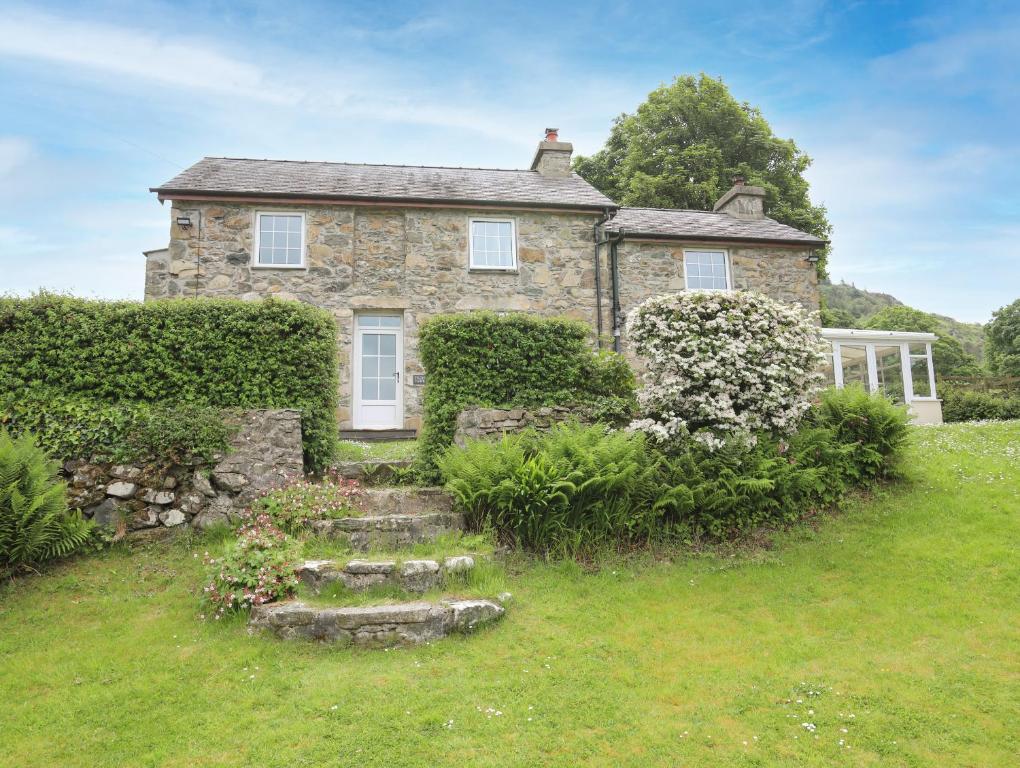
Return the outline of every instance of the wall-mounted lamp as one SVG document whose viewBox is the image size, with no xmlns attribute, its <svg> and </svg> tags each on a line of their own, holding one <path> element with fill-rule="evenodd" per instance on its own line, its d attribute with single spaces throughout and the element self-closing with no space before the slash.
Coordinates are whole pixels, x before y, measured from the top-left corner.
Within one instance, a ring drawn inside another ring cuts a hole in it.
<svg viewBox="0 0 1020 768">
<path fill-rule="evenodd" d="M 176 218 L 176 223 L 179 227 L 187 229 L 191 227 L 192 223 L 190 217 L 186 216 L 180 216 Z"/>
<path fill-rule="evenodd" d="M 815 252 L 811 252 L 806 258 L 808 262 L 813 264 L 817 263 L 820 259 L 819 255 Z"/>
</svg>

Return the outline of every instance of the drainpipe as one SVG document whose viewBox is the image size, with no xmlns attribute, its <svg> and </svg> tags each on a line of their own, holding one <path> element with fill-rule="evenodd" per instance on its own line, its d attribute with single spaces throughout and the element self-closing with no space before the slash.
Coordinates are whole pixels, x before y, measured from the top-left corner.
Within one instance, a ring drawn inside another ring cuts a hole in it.
<svg viewBox="0 0 1020 768">
<path fill-rule="evenodd" d="M 602 310 L 602 297 L 600 251 L 600 246 L 608 242 L 608 240 L 599 240 L 599 227 L 606 223 L 611 217 L 608 208 L 604 210 L 603 217 L 593 225 L 594 256 L 595 280 L 596 304 L 597 345 L 600 350 L 602 346 L 603 315 Z"/>
<path fill-rule="evenodd" d="M 622 228 L 610 244 L 611 281 L 612 303 L 612 320 L 613 348 L 614 352 L 620 353 L 621 324 L 620 319 L 619 282 L 618 253 L 618 244 L 624 240 L 625 232 Z"/>
</svg>

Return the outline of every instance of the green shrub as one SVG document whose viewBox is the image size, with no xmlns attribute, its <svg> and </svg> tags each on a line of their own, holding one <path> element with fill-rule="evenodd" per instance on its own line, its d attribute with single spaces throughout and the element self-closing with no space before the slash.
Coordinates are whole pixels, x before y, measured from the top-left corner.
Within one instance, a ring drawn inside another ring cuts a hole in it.
<svg viewBox="0 0 1020 768">
<path fill-rule="evenodd" d="M 586 426 L 570 423 L 556 426 L 547 433 L 527 432 L 505 436 L 499 442 L 471 441 L 465 449 L 450 448 L 439 460 L 440 468 L 448 479 L 447 488 L 466 512 L 468 524 L 476 529 L 491 527 L 505 539 L 534 550 L 576 550 L 612 539 L 646 538 L 654 531 L 653 509 L 657 488 L 653 455 L 646 451 L 643 435 L 607 431 L 603 425 Z"/>
<path fill-rule="evenodd" d="M 811 413 L 811 422 L 816 425 L 833 428 L 837 443 L 854 446 L 855 452 L 852 463 L 862 479 L 889 476 L 907 436 L 909 417 L 905 407 L 895 405 L 882 395 L 872 395 L 860 387 L 853 386 L 842 389 L 831 388 L 822 392 Z"/>
<path fill-rule="evenodd" d="M 297 544 L 285 533 L 275 526 L 267 514 L 259 514 L 238 530 L 237 538 L 227 546 L 222 558 L 205 558 L 210 578 L 203 590 L 203 600 L 218 618 L 231 610 L 244 609 L 283 598 L 293 594 L 298 584 L 296 569 L 300 553 Z"/>
<path fill-rule="evenodd" d="M 941 392 L 943 417 L 946 422 L 960 422 L 964 421 L 1020 419 L 1020 396 L 1010 396 L 1000 393 L 954 390 L 956 389 L 946 389 Z"/>
<path fill-rule="evenodd" d="M 186 403 L 170 406 L 131 401 L 113 403 L 37 389 L 20 396 L 10 393 L 0 396 L 0 423 L 16 436 L 30 431 L 49 455 L 122 462 L 142 461 L 158 457 L 174 462 L 184 462 L 193 458 L 207 461 L 226 451 L 232 430 L 225 420 L 225 413 L 218 408 Z"/>
<path fill-rule="evenodd" d="M 609 541 L 632 542 L 652 539 L 703 536 L 718 539 L 732 537 L 763 525 L 792 523 L 813 510 L 839 502 L 847 491 L 890 474 L 907 433 L 905 412 L 882 397 L 851 390 L 825 393 L 801 430 L 785 440 L 761 434 L 754 443 L 735 438 L 711 448 L 692 438 L 671 443 L 667 450 L 646 440 L 642 434 L 607 430 L 604 426 L 559 425 L 546 433 L 529 432 L 505 436 L 499 441 L 470 441 L 465 448 L 449 448 L 438 463 L 448 486 L 473 529 L 491 528 L 504 540 L 532 550 L 576 553 Z"/>
<path fill-rule="evenodd" d="M 185 403 L 220 408 L 295 408 L 301 410 L 306 463 L 313 471 L 325 468 L 332 458 L 337 439 L 336 416 L 338 385 L 336 323 L 328 312 L 302 303 L 271 300 L 252 302 L 224 299 L 195 299 L 148 302 L 105 302 L 42 294 L 28 299 L 0 298 L 0 395 L 39 400 L 56 393 L 67 398 L 71 408 L 79 407 L 73 401 L 108 404 L 139 402 L 171 408 Z M 130 416 L 109 411 L 100 418 L 83 420 L 87 431 L 104 430 L 104 422 L 117 426 Z"/>
<path fill-rule="evenodd" d="M 287 533 L 294 534 L 300 533 L 308 519 L 327 519 L 353 516 L 357 502 L 361 495 L 361 490 L 358 482 L 340 477 L 327 477 L 318 482 L 297 478 L 285 485 L 267 492 L 252 503 L 252 511 L 257 514 L 262 513 L 267 514 L 275 524 Z"/>
<path fill-rule="evenodd" d="M 633 409 L 635 382 L 628 365 L 618 354 L 594 352 L 589 343 L 589 329 L 585 324 L 565 319 L 548 319 L 520 313 L 501 315 L 489 312 L 436 316 L 423 324 L 419 338 L 419 352 L 428 377 L 424 397 L 423 428 L 415 467 L 425 481 L 438 479 L 436 460 L 452 442 L 457 414 L 467 407 L 533 406 L 571 404 L 595 408 L 608 401 L 617 419 Z"/>
<path fill-rule="evenodd" d="M 39 564 L 50 559 L 70 554 L 88 541 L 92 525 L 81 518 L 80 513 L 67 510 L 65 483 L 57 479 L 57 464 L 49 460 L 45 452 L 38 448 L 29 433 L 13 440 L 4 429 L 0 429 L 0 572 L 6 572 Z"/>
</svg>

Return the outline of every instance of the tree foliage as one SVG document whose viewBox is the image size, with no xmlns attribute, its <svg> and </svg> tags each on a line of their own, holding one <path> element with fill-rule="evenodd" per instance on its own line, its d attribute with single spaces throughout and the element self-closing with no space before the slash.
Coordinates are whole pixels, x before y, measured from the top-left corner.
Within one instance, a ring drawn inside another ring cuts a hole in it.
<svg viewBox="0 0 1020 768">
<path fill-rule="evenodd" d="M 876 313 L 866 320 L 862 327 L 869 329 L 899 331 L 929 332 L 938 334 L 938 338 L 932 345 L 932 354 L 936 373 L 941 376 L 964 376 L 979 375 L 981 370 L 975 358 L 964 350 L 960 342 L 946 333 L 938 317 L 929 313 L 902 305 L 888 307 Z"/>
<path fill-rule="evenodd" d="M 1004 376 L 1020 376 L 1020 298 L 1013 303 L 994 312 L 992 321 L 986 326 L 988 366 L 993 373 Z"/>
<path fill-rule="evenodd" d="M 635 113 L 617 116 L 605 146 L 593 155 L 576 157 L 574 167 L 577 173 L 620 205 L 707 210 L 731 187 L 733 175 L 743 175 L 749 184 L 765 188 L 765 208 L 767 216 L 827 240 L 832 230 L 824 207 L 811 204 L 808 183 L 803 175 L 812 161 L 792 140 L 777 138 L 758 108 L 733 98 L 724 82 L 702 74 L 698 77 L 681 76 L 651 92 Z M 818 266 L 819 276 L 825 276 L 826 253 L 821 251 Z"/>
</svg>

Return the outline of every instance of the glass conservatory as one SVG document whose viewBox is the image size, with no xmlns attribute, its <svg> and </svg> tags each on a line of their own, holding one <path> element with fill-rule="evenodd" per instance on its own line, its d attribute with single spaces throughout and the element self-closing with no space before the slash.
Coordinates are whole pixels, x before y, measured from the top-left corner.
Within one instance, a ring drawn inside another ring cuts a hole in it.
<svg viewBox="0 0 1020 768">
<path fill-rule="evenodd" d="M 894 401 L 908 406 L 914 423 L 942 423 L 941 403 L 937 396 L 931 344 L 938 338 L 931 333 L 825 328 L 821 331 L 823 337 L 831 346 L 825 368 L 829 384 L 839 388 L 857 383 L 872 392 L 882 392 Z"/>
</svg>

